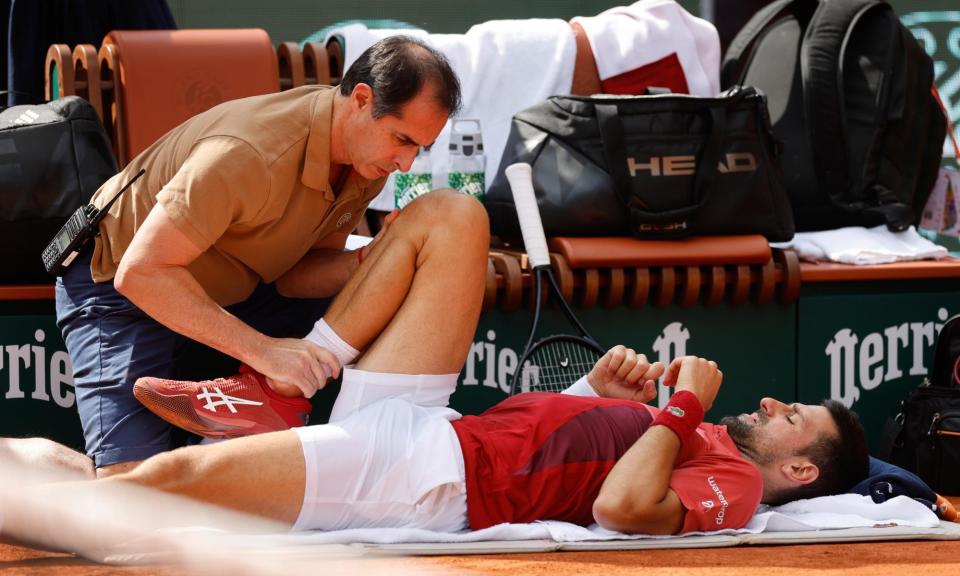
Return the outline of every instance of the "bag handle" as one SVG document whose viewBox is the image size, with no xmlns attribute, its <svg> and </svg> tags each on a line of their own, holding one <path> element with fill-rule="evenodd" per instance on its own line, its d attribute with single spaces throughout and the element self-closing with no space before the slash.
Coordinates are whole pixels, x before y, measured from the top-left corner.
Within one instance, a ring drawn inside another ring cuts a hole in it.
<svg viewBox="0 0 960 576">
<path fill-rule="evenodd" d="M 613 103 L 595 103 L 595 107 L 606 164 L 614 182 L 615 193 L 629 212 L 631 229 L 636 232 L 642 224 L 657 223 L 666 223 L 685 219 L 695 212 L 704 202 L 708 194 L 713 190 L 723 146 L 723 142 L 726 129 L 726 108 L 724 104 L 710 106 L 708 110 L 710 127 L 708 136 L 697 160 L 693 185 L 695 203 L 687 207 L 662 211 L 650 211 L 640 199 L 631 194 L 630 178 L 628 167 L 622 127 L 617 106 Z M 683 236 L 689 233 L 684 228 L 670 231 L 661 231 L 663 236 Z"/>
</svg>

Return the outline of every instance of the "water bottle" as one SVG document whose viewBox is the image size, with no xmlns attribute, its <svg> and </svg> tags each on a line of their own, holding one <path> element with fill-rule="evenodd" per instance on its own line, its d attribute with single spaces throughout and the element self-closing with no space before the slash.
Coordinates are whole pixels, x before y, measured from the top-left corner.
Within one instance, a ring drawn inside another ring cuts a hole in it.
<svg viewBox="0 0 960 576">
<path fill-rule="evenodd" d="M 459 119 L 453 121 L 450 136 L 448 182 L 449 187 L 474 197 L 482 202 L 485 194 L 485 161 L 479 119 Z"/>
<path fill-rule="evenodd" d="M 394 192 L 395 204 L 396 208 L 403 208 L 417 197 L 432 191 L 432 172 L 430 156 L 428 148 L 421 147 L 410 168 L 407 172 L 396 173 L 394 183 Z"/>
</svg>

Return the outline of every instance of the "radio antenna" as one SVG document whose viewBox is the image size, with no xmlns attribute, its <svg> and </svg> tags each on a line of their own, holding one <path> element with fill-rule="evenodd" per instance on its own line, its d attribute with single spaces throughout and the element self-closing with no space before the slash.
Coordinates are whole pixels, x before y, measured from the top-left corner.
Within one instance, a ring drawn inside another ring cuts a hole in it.
<svg viewBox="0 0 960 576">
<path fill-rule="evenodd" d="M 124 192 L 145 173 L 145 169 L 141 168 L 107 203 L 92 216 L 90 222 L 92 226 L 96 226 L 103 219 L 110 208 L 120 196 Z"/>
</svg>

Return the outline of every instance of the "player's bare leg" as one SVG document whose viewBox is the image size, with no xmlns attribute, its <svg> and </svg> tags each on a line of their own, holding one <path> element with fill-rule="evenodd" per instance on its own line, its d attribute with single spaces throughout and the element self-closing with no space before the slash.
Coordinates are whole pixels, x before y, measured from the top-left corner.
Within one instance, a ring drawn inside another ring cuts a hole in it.
<svg viewBox="0 0 960 576">
<path fill-rule="evenodd" d="M 132 471 L 112 477 L 108 481 L 126 481 L 172 493 L 292 525 L 295 521 L 300 509 L 304 492 L 305 473 L 301 444 L 294 431 L 282 431 L 237 438 L 226 442 L 188 447 L 157 455 L 144 461 Z"/>
<path fill-rule="evenodd" d="M 132 552 L 172 553 L 174 558 L 189 560 L 192 555 L 208 555 L 217 548 L 203 545 L 204 532 L 185 538 L 177 532 L 165 532 L 164 528 L 204 526 L 234 532 L 277 533 L 294 521 L 301 497 L 303 473 L 296 465 L 303 458 L 295 432 L 286 431 L 207 446 L 193 446 L 149 458 L 131 472 L 94 480 L 92 461 L 82 466 L 84 456 L 58 444 L 40 439 L 17 439 L 0 451 L 0 541 L 19 543 L 41 548 L 74 552 L 98 560 L 133 542 Z M 282 492 L 253 494 L 265 486 L 290 487 Z M 58 461 L 56 466 L 34 459 L 41 454 L 51 455 Z M 183 494 L 218 506 L 214 507 L 178 496 Z M 147 488 L 158 488 L 170 494 L 163 494 Z M 254 514 L 236 514 L 235 509 Z M 42 441 L 50 446 L 36 446 Z"/>
<path fill-rule="evenodd" d="M 448 374 L 460 371 L 473 338 L 481 308 L 489 240 L 486 213 L 476 200 L 453 192 L 437 191 L 418 199 L 400 213 L 324 316 L 337 333 L 357 349 L 365 350 L 358 365 L 361 370 L 413 374 Z M 301 445 L 295 432 L 289 431 L 251 436 L 219 444 L 186 448 L 152 458 L 131 472 L 118 478 L 292 524 L 298 516 L 304 492 L 305 472 Z"/>
<path fill-rule="evenodd" d="M 362 353 L 357 367 L 364 370 L 408 374 L 441 374 L 459 372 L 472 342 L 482 303 L 489 239 L 489 226 L 483 206 L 472 198 L 452 191 L 440 190 L 418 198 L 400 213 L 325 314 L 325 319 L 338 335 Z"/>
<path fill-rule="evenodd" d="M 90 458 L 65 446 L 44 438 L 0 438 L 0 462 L 9 463 L 30 468 L 40 473 L 47 472 L 62 480 L 64 474 L 84 479 L 89 479 L 95 477 L 93 462 Z"/>
<path fill-rule="evenodd" d="M 414 202 L 396 218 L 326 314 L 327 321 L 348 342 L 365 351 L 358 366 L 362 370 L 416 374 L 446 374 L 459 372 L 471 343 L 481 307 L 488 241 L 488 226 L 484 210 L 477 200 L 451 192 L 437 191 Z M 300 509 L 304 487 L 304 463 L 299 439 L 293 431 L 250 436 L 218 444 L 184 448 L 150 458 L 131 471 L 110 478 L 136 483 L 292 524 Z"/>
</svg>

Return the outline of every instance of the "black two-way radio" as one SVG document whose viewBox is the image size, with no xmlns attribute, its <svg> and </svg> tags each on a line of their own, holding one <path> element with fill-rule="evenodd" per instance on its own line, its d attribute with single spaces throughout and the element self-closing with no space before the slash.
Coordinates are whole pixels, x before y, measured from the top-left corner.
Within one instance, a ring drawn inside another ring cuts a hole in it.
<svg viewBox="0 0 960 576">
<path fill-rule="evenodd" d="M 77 209 L 71 216 L 42 252 L 43 263 L 48 273 L 55 276 L 62 275 L 68 267 L 88 242 L 99 234 L 98 226 L 114 202 L 139 178 L 144 174 L 146 170 L 142 169 L 129 181 L 100 209 L 92 204 L 88 204 Z"/>
</svg>

